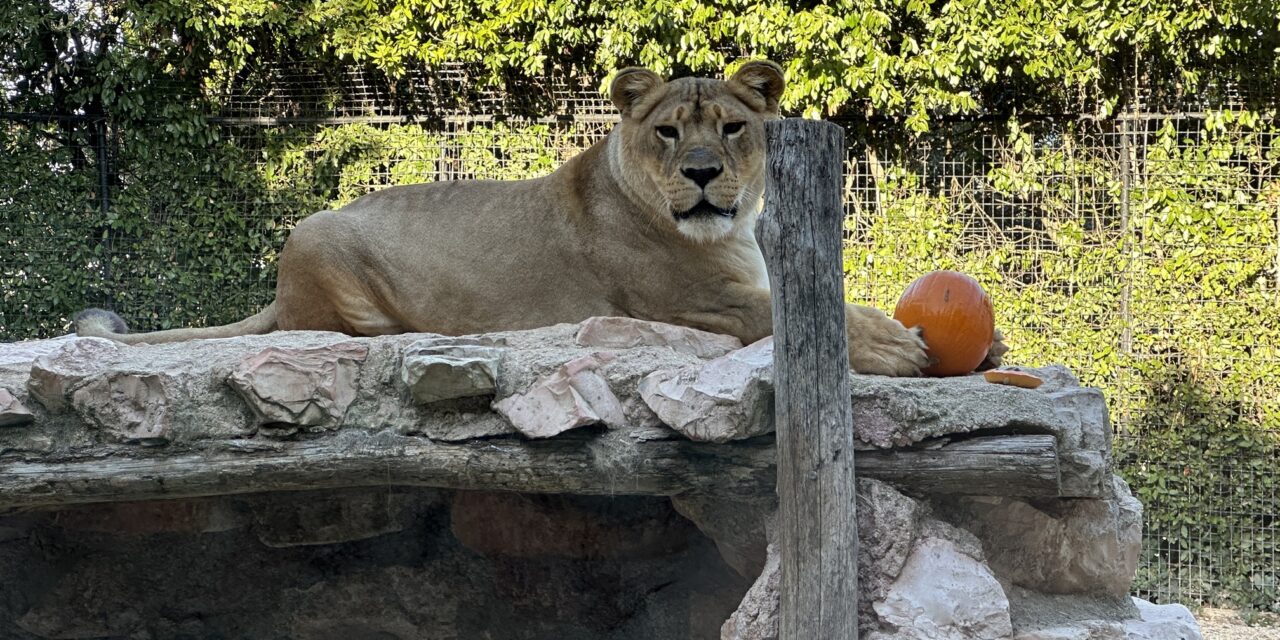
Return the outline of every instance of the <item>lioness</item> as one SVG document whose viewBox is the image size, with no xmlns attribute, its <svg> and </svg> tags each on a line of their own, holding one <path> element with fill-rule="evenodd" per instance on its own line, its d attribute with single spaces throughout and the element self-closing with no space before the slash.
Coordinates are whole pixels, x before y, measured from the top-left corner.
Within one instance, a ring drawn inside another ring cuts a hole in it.
<svg viewBox="0 0 1280 640">
<path fill-rule="evenodd" d="M 546 177 L 520 181 L 458 181 L 393 187 L 364 196 L 337 211 L 321 211 L 302 221 L 290 235 L 280 256 L 276 300 L 254 316 L 226 326 L 126 335 L 108 313 L 83 313 L 75 323 L 79 335 L 107 337 L 125 343 L 154 343 L 291 330 L 327 330 L 367 336 L 408 332 L 430 332 L 453 335 L 531 328 L 601 316 L 626 316 L 676 324 L 732 335 L 749 344 L 772 333 L 771 302 L 764 262 L 753 233 L 762 202 L 766 120 L 778 118 L 784 79 L 780 66 L 764 61 L 745 64 L 727 80 L 684 78 L 667 82 L 650 70 L 631 68 L 619 72 L 609 91 L 622 119 L 609 135 Z M 928 361 L 921 335 L 875 309 L 847 304 L 850 363 L 858 373 L 915 376 Z"/>
</svg>

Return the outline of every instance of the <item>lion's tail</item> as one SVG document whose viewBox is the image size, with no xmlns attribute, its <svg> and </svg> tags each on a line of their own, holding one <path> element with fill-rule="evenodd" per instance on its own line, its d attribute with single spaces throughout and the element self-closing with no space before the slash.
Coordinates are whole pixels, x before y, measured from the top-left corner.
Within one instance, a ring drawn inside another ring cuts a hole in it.
<svg viewBox="0 0 1280 640">
<path fill-rule="evenodd" d="M 261 311 L 243 320 L 230 324 L 205 328 L 184 328 L 136 334 L 128 334 L 128 327 L 117 314 L 101 309 L 89 309 L 81 312 L 74 317 L 75 334 L 84 337 L 102 337 L 128 344 L 153 344 L 184 341 L 195 339 L 225 338 L 246 335 L 267 333 L 277 328 L 277 315 L 274 301 Z"/>
</svg>

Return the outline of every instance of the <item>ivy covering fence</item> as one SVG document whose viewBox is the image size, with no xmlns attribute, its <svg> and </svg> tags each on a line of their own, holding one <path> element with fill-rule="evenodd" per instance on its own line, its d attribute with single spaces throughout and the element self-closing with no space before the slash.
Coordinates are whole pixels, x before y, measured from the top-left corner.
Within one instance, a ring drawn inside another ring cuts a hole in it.
<svg viewBox="0 0 1280 640">
<path fill-rule="evenodd" d="M 1280 611 L 1280 123 L 1276 118 L 1280 8 L 1273 2 L 1230 0 L 1203 6 L 1178 0 L 1004 0 L 781 2 L 438 0 L 29 0 L 0 9 L 0 341 L 66 333 L 72 313 L 88 304 L 115 308 L 139 330 L 233 322 L 272 300 L 276 258 L 289 229 L 307 215 L 390 185 L 461 178 L 520 178 L 544 174 L 609 131 L 612 109 L 597 93 L 615 67 L 639 63 L 669 74 L 719 73 L 744 59 L 766 57 L 784 62 L 790 83 L 782 106 L 790 114 L 831 118 L 847 128 L 847 295 L 889 310 L 909 281 L 932 268 L 970 272 L 990 290 L 1016 364 L 1065 363 L 1111 399 L 1121 472 L 1148 508 L 1138 590 L 1150 599 Z"/>
</svg>

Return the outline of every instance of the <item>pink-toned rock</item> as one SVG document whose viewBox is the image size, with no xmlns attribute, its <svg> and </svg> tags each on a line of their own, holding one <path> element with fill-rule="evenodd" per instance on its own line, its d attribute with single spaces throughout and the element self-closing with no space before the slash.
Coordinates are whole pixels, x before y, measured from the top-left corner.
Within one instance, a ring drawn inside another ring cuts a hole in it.
<svg viewBox="0 0 1280 640">
<path fill-rule="evenodd" d="M 35 399 L 53 413 L 69 409 L 68 396 L 75 386 L 101 369 L 117 356 L 120 346 L 112 341 L 100 338 L 80 338 L 62 342 L 59 346 L 40 355 L 32 362 L 28 390 Z"/>
<path fill-rule="evenodd" d="M 315 348 L 289 348 L 269 347 L 243 360 L 240 365 L 228 378 L 228 382 L 251 407 L 260 425 L 281 424 L 303 427 L 333 428 L 341 424 L 347 409 L 356 396 L 356 380 L 360 366 L 368 354 L 367 344 L 344 342 Z"/>
<path fill-rule="evenodd" d="M 0 388 L 0 427 L 12 426 L 24 424 L 31 422 L 34 418 L 33 414 L 7 389 Z"/>
<path fill-rule="evenodd" d="M 575 339 L 579 345 L 621 349 L 645 346 L 656 346 L 667 347 L 679 352 L 702 358 L 716 358 L 743 347 L 742 343 L 736 337 L 709 332 L 682 326 L 622 317 L 592 317 L 582 323 Z"/>
<path fill-rule="evenodd" d="M 551 373 L 540 377 L 525 391 L 494 402 L 493 408 L 510 421 L 516 429 L 528 438 L 549 438 L 574 428 L 601 423 L 617 428 L 625 426 L 626 420 L 622 405 L 610 388 L 607 380 L 595 370 L 614 359 L 614 354 L 597 353 L 570 361 Z"/>
<path fill-rule="evenodd" d="M 723 443 L 769 433 L 774 430 L 772 384 L 773 338 L 766 338 L 744 348 L 700 365 L 672 371 L 657 371 L 647 376 L 638 387 L 645 402 L 664 423 L 693 440 Z"/>
<path fill-rule="evenodd" d="M 160 444 L 169 440 L 172 429 L 169 395 L 165 389 L 173 384 L 172 377 L 162 374 L 139 374 L 113 373 L 107 375 L 94 377 L 73 391 L 71 401 L 77 412 L 106 433 L 121 441 L 148 444 Z"/>
</svg>

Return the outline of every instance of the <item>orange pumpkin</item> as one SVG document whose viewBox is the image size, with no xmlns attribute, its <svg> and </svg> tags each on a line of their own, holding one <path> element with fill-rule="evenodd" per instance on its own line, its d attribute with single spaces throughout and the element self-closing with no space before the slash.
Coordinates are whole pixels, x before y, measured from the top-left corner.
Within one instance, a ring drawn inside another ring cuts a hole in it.
<svg viewBox="0 0 1280 640">
<path fill-rule="evenodd" d="M 983 361 L 992 346 L 994 338 L 994 314 L 991 300 L 978 282 L 968 275 L 951 271 L 934 271 L 921 277 L 911 284 L 898 301 L 893 317 L 908 327 L 922 327 L 928 353 L 937 362 L 923 371 L 926 376 L 951 376 L 969 374 Z"/>
</svg>

